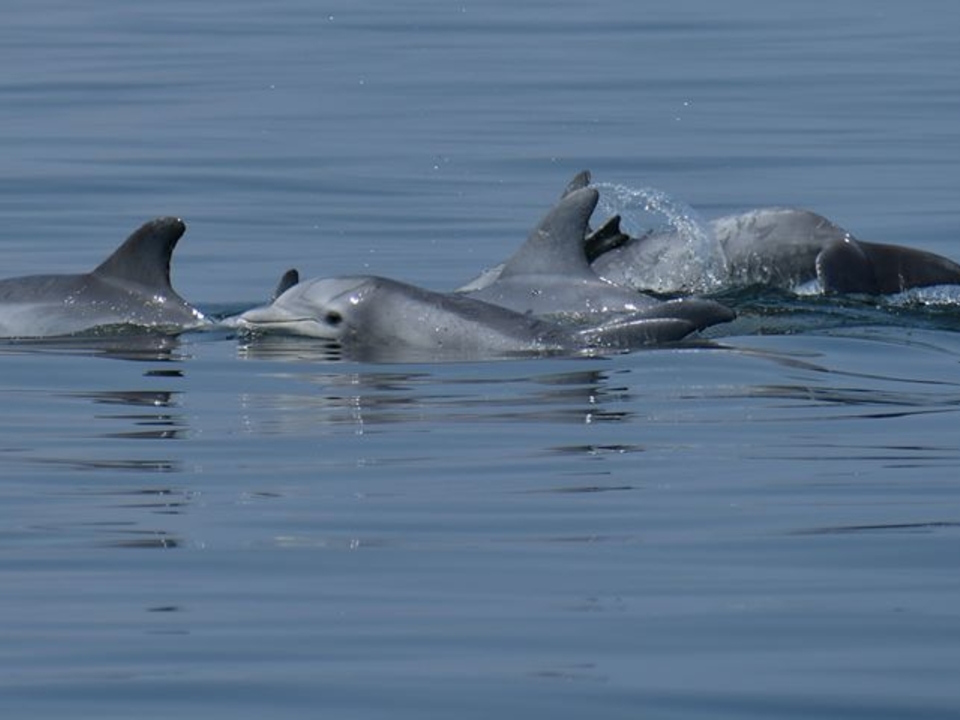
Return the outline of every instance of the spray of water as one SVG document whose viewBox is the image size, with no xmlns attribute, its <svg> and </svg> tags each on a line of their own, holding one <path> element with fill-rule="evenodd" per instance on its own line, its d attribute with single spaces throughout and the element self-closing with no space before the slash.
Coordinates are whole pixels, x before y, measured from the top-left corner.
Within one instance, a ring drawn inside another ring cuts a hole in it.
<svg viewBox="0 0 960 720">
<path fill-rule="evenodd" d="M 890 296 L 887 300 L 888 305 L 912 308 L 954 308 L 960 305 L 960 288 L 956 285 L 941 285 L 919 288 L 915 288 Z"/>
<path fill-rule="evenodd" d="M 669 236 L 663 261 L 653 267 L 636 269 L 652 290 L 664 292 L 710 292 L 721 288 L 728 276 L 726 258 L 710 227 L 692 207 L 659 189 L 647 187 L 636 188 L 614 183 L 595 183 L 595 187 L 601 192 L 600 209 L 608 215 L 617 214 L 621 216 L 624 228 L 633 235 L 640 236 L 650 231 Z"/>
</svg>

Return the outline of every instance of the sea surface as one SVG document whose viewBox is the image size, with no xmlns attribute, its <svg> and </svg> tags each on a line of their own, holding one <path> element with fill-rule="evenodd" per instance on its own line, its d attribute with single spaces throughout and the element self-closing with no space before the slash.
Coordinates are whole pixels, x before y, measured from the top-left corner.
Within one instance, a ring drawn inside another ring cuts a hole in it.
<svg viewBox="0 0 960 720">
<path fill-rule="evenodd" d="M 845 718 L 956 718 L 960 700 L 960 302 L 896 302 L 732 293 L 741 319 L 687 344 L 605 357 L 421 364 L 333 362 L 310 341 L 245 342 L 224 331 L 80 343 L 0 343 L 0 714 L 5 718 Z M 189 225 L 173 259 L 173 282 L 183 296 L 218 315 L 262 302 L 289 266 L 308 276 L 372 273 L 447 291 L 508 256 L 581 168 L 603 183 L 659 190 L 705 219 L 773 204 L 810 208 L 868 240 L 905 244 L 960 258 L 960 3 L 941 1 L 760 2 L 361 2 L 172 0 L 156 3 L 8 0 L 0 30 L 0 207 L 3 277 L 92 269 L 142 221 L 177 214 Z"/>
</svg>

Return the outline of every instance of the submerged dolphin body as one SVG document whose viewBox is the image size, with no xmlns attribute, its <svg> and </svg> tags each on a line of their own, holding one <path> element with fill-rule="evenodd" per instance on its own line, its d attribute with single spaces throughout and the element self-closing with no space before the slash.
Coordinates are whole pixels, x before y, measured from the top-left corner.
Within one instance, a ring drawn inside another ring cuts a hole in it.
<svg viewBox="0 0 960 720">
<path fill-rule="evenodd" d="M 700 259 L 714 268 L 722 268 L 713 280 L 720 288 L 759 285 L 793 290 L 816 280 L 825 294 L 892 294 L 919 287 L 960 283 L 960 265 L 942 256 L 908 247 L 862 241 L 822 216 L 807 210 L 788 208 L 764 208 L 719 218 L 709 223 L 718 257 Z M 696 263 L 691 263 L 690 250 L 676 233 L 653 233 L 627 241 L 596 258 L 592 266 L 600 276 L 625 287 L 663 292 L 685 292 L 702 287 Z"/>
<path fill-rule="evenodd" d="M 91 272 L 82 274 L 35 275 L 0 280 L 0 338 L 38 338 L 81 334 L 101 327 L 124 325 L 154 328 L 175 332 L 208 324 L 204 315 L 178 295 L 170 283 L 170 263 L 172 252 L 186 229 L 182 220 L 168 217 L 155 219 L 141 226 L 112 254 Z"/>
<path fill-rule="evenodd" d="M 713 305 L 701 314 L 682 312 L 650 319 L 639 314 L 587 327 L 570 327 L 455 293 L 439 293 L 382 277 L 370 276 L 319 278 L 295 283 L 296 276 L 288 271 L 278 287 L 278 294 L 271 304 L 252 309 L 231 320 L 241 330 L 255 334 L 274 333 L 308 336 L 337 343 L 350 356 L 363 360 L 446 359 L 470 359 L 628 349 L 646 345 L 677 341 L 707 325 L 732 319 L 729 310 L 720 319 Z"/>
</svg>

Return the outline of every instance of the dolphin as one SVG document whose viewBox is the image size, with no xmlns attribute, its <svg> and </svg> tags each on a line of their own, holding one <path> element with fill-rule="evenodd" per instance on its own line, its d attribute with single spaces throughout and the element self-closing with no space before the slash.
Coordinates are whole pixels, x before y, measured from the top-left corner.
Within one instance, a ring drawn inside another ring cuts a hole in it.
<svg viewBox="0 0 960 720">
<path fill-rule="evenodd" d="M 696 312 L 689 307 L 677 306 L 657 317 L 646 317 L 639 313 L 588 326 L 573 326 L 547 320 L 457 293 L 439 293 L 377 275 L 312 279 L 299 282 L 295 271 L 286 272 L 270 305 L 254 308 L 226 321 L 246 334 L 277 333 L 313 337 L 338 344 L 345 353 L 359 360 L 452 359 L 481 359 L 523 355 L 576 354 L 626 350 L 647 345 L 676 342 L 702 327 L 731 320 L 734 313 L 715 303 L 707 303 Z"/>
<path fill-rule="evenodd" d="M 615 215 L 609 218 L 597 229 L 593 230 L 586 226 L 587 234 L 583 241 L 583 250 L 588 264 L 593 262 L 599 256 L 634 239 L 620 229 L 621 216 Z M 483 271 L 476 277 L 456 290 L 462 293 L 470 293 L 485 288 L 496 281 L 500 276 L 506 263 L 500 263 Z M 591 173 L 585 170 L 576 174 L 565 188 L 560 197 L 561 202 L 570 194 L 589 187 L 591 180 Z M 532 243 L 546 244 L 546 240 L 537 240 L 537 231 L 543 229 L 549 232 L 545 226 L 548 221 L 552 221 L 559 208 L 554 208 L 544 219 L 535 231 L 528 238 L 528 242 Z M 582 273 L 581 262 L 576 252 L 571 261 L 576 267 L 577 272 Z"/>
<path fill-rule="evenodd" d="M 105 260 L 90 273 L 35 275 L 0 280 L 0 338 L 33 338 L 72 335 L 89 332 L 98 328 L 123 325 L 153 328 L 174 332 L 209 324 L 204 315 L 178 295 L 170 284 L 170 263 L 172 252 L 185 230 L 185 223 L 178 218 L 162 217 L 148 222 L 139 228 Z"/>
<path fill-rule="evenodd" d="M 584 243 L 602 231 L 608 254 L 616 248 L 609 242 L 619 231 L 610 232 L 611 223 L 606 223 L 600 231 L 589 232 L 588 222 L 600 197 L 596 189 L 582 186 L 582 181 L 589 181 L 589 174 L 581 173 L 570 184 L 558 203 L 535 228 L 521 248 L 504 263 L 497 276 L 484 286 L 460 291 L 464 296 L 546 319 L 572 321 L 595 325 L 599 322 L 610 322 L 616 316 L 625 316 L 633 320 L 686 319 L 699 328 L 729 320 L 733 316 L 730 310 L 712 301 L 689 298 L 668 303 L 625 287 L 618 286 L 598 276 L 589 263 Z"/>
<path fill-rule="evenodd" d="M 634 238 L 620 230 L 620 215 L 614 215 L 594 231 L 585 226 L 583 253 L 596 275 L 620 287 L 643 292 L 670 294 L 699 292 L 759 285 L 795 291 L 814 282 L 824 294 L 890 294 L 927 286 L 960 284 L 960 265 L 940 255 L 907 247 L 858 240 L 848 231 L 819 214 L 804 209 L 772 207 L 712 219 L 706 226 L 713 246 L 693 248 L 678 232 L 650 231 Z M 488 269 L 458 290 L 494 300 L 498 291 L 487 291 L 503 274 L 506 263 Z M 589 187 L 592 179 L 588 170 L 576 174 L 561 194 L 563 198 Z"/>
<path fill-rule="evenodd" d="M 758 285 L 795 290 L 815 280 L 823 294 L 856 294 L 885 295 L 921 287 L 960 283 L 960 265 L 940 255 L 908 247 L 863 241 L 821 215 L 799 208 L 762 208 L 711 220 L 708 226 L 715 240 L 716 258 L 700 258 L 700 265 L 723 269 L 714 278 L 714 284 L 725 288 Z M 697 264 L 691 262 L 690 251 L 676 233 L 649 233 L 620 244 L 599 255 L 593 262 L 593 268 L 599 275 L 616 284 L 639 290 L 666 292 L 685 292 L 702 287 Z"/>
<path fill-rule="evenodd" d="M 497 278 L 487 286 L 464 292 L 467 296 L 522 312 L 548 317 L 558 316 L 591 317 L 613 313 L 631 313 L 660 304 L 656 299 L 613 284 L 599 277 L 589 264 L 584 249 L 589 219 L 599 199 L 599 193 L 595 188 L 584 187 L 568 191 L 531 232 L 526 241 L 504 264 Z"/>
</svg>

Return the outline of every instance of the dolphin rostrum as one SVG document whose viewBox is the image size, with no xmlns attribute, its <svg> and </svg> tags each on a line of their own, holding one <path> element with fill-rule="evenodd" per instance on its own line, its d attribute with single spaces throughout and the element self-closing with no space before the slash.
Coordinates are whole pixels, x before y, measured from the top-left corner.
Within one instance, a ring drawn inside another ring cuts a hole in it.
<svg viewBox="0 0 960 720">
<path fill-rule="evenodd" d="M 35 275 L 0 280 L 0 338 L 36 338 L 81 334 L 108 326 L 137 326 L 175 332 L 209 324 L 204 315 L 178 295 L 170 284 L 170 263 L 172 252 L 185 230 L 185 224 L 179 218 L 163 217 L 148 222 L 135 231 L 119 248 L 90 273 Z"/>
</svg>

